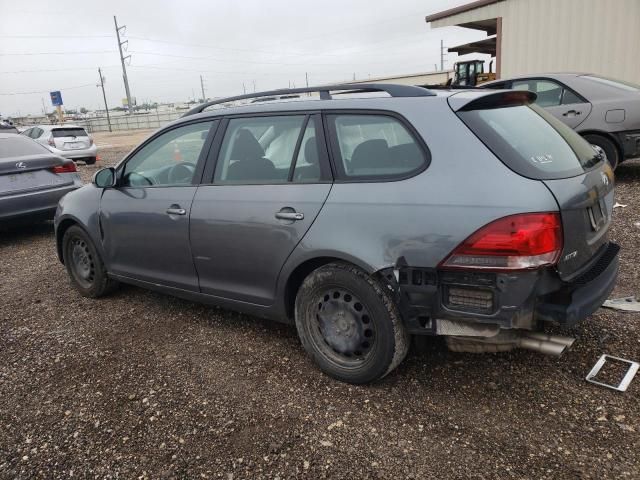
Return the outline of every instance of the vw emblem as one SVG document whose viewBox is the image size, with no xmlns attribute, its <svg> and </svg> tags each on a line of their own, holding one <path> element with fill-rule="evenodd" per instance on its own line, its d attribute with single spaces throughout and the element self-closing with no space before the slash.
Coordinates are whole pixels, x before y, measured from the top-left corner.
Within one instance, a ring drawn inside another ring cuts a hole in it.
<svg viewBox="0 0 640 480">
<path fill-rule="evenodd" d="M 26 163 L 22 162 L 18 162 L 17 164 L 16 162 L 16 168 L 23 169 L 27 168 L 27 167 Z"/>
<path fill-rule="evenodd" d="M 608 186 L 609 184 L 609 177 L 603 172 L 601 172 L 601 174 L 603 185 Z"/>
</svg>

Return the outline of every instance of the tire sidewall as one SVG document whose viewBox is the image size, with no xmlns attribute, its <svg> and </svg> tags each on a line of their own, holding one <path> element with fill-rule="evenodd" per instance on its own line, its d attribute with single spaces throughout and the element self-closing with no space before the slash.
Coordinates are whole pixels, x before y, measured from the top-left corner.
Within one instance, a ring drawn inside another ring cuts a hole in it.
<svg viewBox="0 0 640 480">
<path fill-rule="evenodd" d="M 620 156 L 617 148 L 614 142 L 608 138 L 600 135 L 592 134 L 584 135 L 584 139 L 590 143 L 598 146 L 604 150 L 612 169 L 616 169 L 620 162 Z"/>
<path fill-rule="evenodd" d="M 88 234 L 83 229 L 78 226 L 72 226 L 64 234 L 62 248 L 64 263 L 74 288 L 84 296 L 94 298 L 102 295 L 106 287 L 108 281 L 104 267 L 101 258 Z M 76 279 L 73 270 L 71 255 L 71 248 L 72 240 L 76 238 L 80 239 L 85 242 L 89 250 L 94 266 L 94 280 L 92 284 L 89 288 L 82 286 Z"/>
<path fill-rule="evenodd" d="M 396 337 L 395 324 L 390 316 L 396 316 L 393 320 L 398 320 L 398 314 L 394 304 L 381 288 L 377 289 L 363 276 L 337 265 L 330 265 L 314 271 L 305 279 L 296 296 L 295 309 L 295 321 L 300 339 L 305 349 L 322 371 L 335 378 L 350 383 L 369 383 L 381 378 L 391 370 L 396 352 Z M 375 327 L 376 337 L 373 347 L 365 363 L 355 368 L 343 367 L 328 359 L 316 346 L 311 336 L 317 310 L 317 300 L 330 288 L 340 288 L 348 291 L 364 305 Z"/>
</svg>

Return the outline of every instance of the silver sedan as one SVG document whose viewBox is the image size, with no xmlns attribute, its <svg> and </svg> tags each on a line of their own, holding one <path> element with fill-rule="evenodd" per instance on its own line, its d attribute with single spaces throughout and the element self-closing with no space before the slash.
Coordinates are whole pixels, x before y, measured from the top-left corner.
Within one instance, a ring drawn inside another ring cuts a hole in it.
<svg viewBox="0 0 640 480">
<path fill-rule="evenodd" d="M 598 75 L 574 73 L 550 73 L 521 76 L 484 83 L 482 88 L 525 90 L 532 91 L 538 95 L 535 103 L 578 132 L 590 143 L 601 148 L 614 168 L 625 159 L 640 157 L 640 85 L 607 78 Z"/>
<path fill-rule="evenodd" d="M 21 135 L 0 133 L 0 223 L 6 223 L 16 220 L 40 220 L 53 218 L 58 201 L 67 193 L 83 185 L 73 161 L 60 157 L 36 142 Z"/>
<path fill-rule="evenodd" d="M 74 125 L 37 125 L 26 130 L 21 134 L 33 139 L 46 147 L 54 153 L 60 156 L 74 160 L 74 161 L 81 160 L 88 164 L 95 164 L 97 156 L 97 148 L 92 138 L 83 127 Z"/>
</svg>

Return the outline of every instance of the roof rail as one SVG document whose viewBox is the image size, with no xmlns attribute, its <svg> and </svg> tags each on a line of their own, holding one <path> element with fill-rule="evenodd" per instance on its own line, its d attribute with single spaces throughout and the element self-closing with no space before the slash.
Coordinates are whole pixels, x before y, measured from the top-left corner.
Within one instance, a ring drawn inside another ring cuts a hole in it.
<svg viewBox="0 0 640 480">
<path fill-rule="evenodd" d="M 330 92 L 339 90 L 342 94 L 351 93 L 380 92 L 386 92 L 392 97 L 418 97 L 435 96 L 436 94 L 427 89 L 417 86 L 379 83 L 365 84 L 353 83 L 355 84 L 345 84 L 303 88 L 283 89 L 259 92 L 224 98 L 204 103 L 186 112 L 183 117 L 200 113 L 210 106 L 227 103 L 233 101 L 270 96 L 270 97 L 303 93 L 318 92 L 321 100 L 328 100 L 332 98 Z"/>
</svg>

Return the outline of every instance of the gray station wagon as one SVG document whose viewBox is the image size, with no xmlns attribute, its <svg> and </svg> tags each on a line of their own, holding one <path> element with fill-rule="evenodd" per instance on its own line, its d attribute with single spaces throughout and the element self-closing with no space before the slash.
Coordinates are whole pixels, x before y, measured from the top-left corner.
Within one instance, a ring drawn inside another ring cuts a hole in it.
<svg viewBox="0 0 640 480">
<path fill-rule="evenodd" d="M 324 372 L 343 381 L 365 384 L 385 376 L 405 358 L 411 335 L 444 335 L 453 350 L 474 352 L 503 351 L 518 347 L 559 355 L 574 339 L 541 333 L 546 324 L 572 326 L 596 310 L 612 290 L 617 276 L 619 247 L 607 239 L 614 198 L 613 174 L 610 165 L 579 135 L 534 104 L 533 92 L 478 90 L 436 92 L 413 86 L 369 84 L 264 92 L 205 103 L 151 136 L 116 166 L 97 172 L 92 183 L 62 198 L 55 219 L 58 255 L 68 270 L 73 285 L 84 296 L 101 297 L 123 282 L 294 324 L 305 349 Z M 277 99 L 226 108 L 229 103 L 258 98 Z"/>
</svg>

